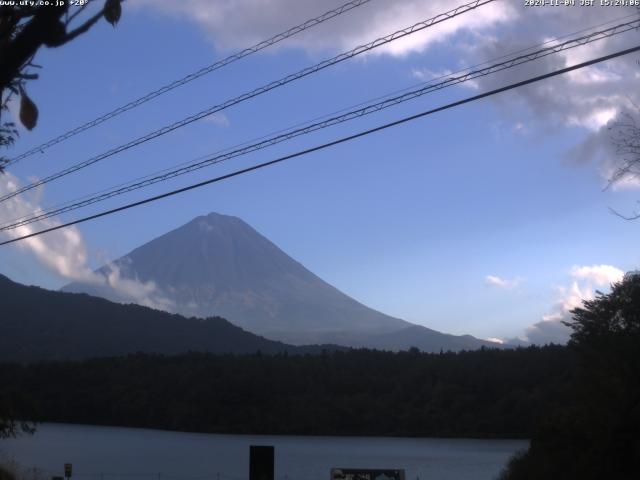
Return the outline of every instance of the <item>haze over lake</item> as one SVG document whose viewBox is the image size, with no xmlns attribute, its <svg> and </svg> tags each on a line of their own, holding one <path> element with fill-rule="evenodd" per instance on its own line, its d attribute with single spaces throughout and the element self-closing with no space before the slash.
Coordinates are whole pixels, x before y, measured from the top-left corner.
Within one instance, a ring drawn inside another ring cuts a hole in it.
<svg viewBox="0 0 640 480">
<path fill-rule="evenodd" d="M 54 424 L 42 424 L 34 436 L 0 442 L 0 456 L 14 459 L 25 467 L 41 469 L 44 478 L 62 474 L 63 463 L 73 463 L 73 477 L 82 480 L 148 479 L 171 480 L 219 479 L 238 480 L 248 477 L 248 461 L 249 445 L 275 445 L 276 479 L 328 479 L 331 467 L 390 468 L 405 468 L 408 480 L 422 479 L 459 480 L 487 480 L 495 478 L 512 454 L 526 447 L 529 442 L 520 440 L 424 439 L 415 438 L 266 436 L 199 434 L 124 428 Z"/>
</svg>

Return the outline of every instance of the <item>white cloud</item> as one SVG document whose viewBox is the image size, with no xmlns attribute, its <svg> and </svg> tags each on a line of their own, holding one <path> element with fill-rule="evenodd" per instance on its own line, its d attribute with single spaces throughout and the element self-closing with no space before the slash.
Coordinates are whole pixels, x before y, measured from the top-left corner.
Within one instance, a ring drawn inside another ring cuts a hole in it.
<svg viewBox="0 0 640 480">
<path fill-rule="evenodd" d="M 528 328 L 525 333 L 524 338 L 520 339 L 528 343 L 539 345 L 554 344 L 564 344 L 570 339 L 570 329 L 563 324 L 561 319 L 551 321 L 540 321 Z"/>
<path fill-rule="evenodd" d="M 527 128 L 525 124 L 521 122 L 516 122 L 513 126 L 513 131 L 518 132 L 525 133 L 527 132 Z"/>
<path fill-rule="evenodd" d="M 605 286 L 622 281 L 624 275 L 623 271 L 611 265 L 594 265 L 592 266 L 574 266 L 571 271 L 571 275 L 575 278 L 589 281 L 595 283 L 600 286 Z"/>
<path fill-rule="evenodd" d="M 95 285 L 106 286 L 111 288 L 114 295 L 113 300 L 122 303 L 134 303 L 156 309 L 173 312 L 175 309 L 175 302 L 167 298 L 152 281 L 144 282 L 136 278 L 130 278 L 123 275 L 119 266 L 111 262 L 106 268 L 105 276 L 95 275 L 96 278 L 91 282 Z"/>
<path fill-rule="evenodd" d="M 640 176 L 637 174 L 630 174 L 632 175 L 627 175 L 616 181 L 613 185 L 613 191 L 620 190 L 631 189 L 635 189 L 640 187 Z M 604 178 L 608 179 L 612 177 L 615 172 L 615 169 L 610 169 L 607 174 L 603 174 Z M 632 216 L 638 215 L 636 211 Z"/>
<path fill-rule="evenodd" d="M 523 124 L 540 135 L 566 127 L 580 128 L 585 132 L 584 138 L 570 153 L 570 157 L 595 163 L 603 178 L 608 179 L 621 161 L 612 147 L 608 127 L 618 121 L 625 109 L 634 104 L 640 104 L 640 92 L 636 87 L 640 70 L 636 62 L 637 55 L 627 55 L 499 95 L 491 99 L 511 122 Z M 618 20 L 621 16 L 636 14 L 635 8 L 611 8 L 595 5 L 587 8 L 545 9 L 528 9 L 526 14 L 512 16 L 510 22 L 500 29 L 494 40 L 475 43 L 460 52 L 468 65 L 497 58 L 507 53 L 547 41 L 551 38 L 597 25 L 600 30 L 632 19 Z M 530 77 L 558 69 L 629 47 L 637 34 L 634 29 L 624 34 L 572 49 L 493 75 L 477 79 L 476 85 L 482 92 Z M 625 187 L 640 186 L 640 181 L 636 178 L 623 180 Z M 588 33 L 583 32 L 570 38 Z"/>
<path fill-rule="evenodd" d="M 594 299 L 596 287 L 605 287 L 622 280 L 624 276 L 623 271 L 611 265 L 593 265 L 589 266 L 574 266 L 570 272 L 572 280 L 568 286 L 558 286 L 558 299 L 550 312 L 542 316 L 542 320 L 527 328 L 521 339 L 531 343 L 539 344 L 556 343 L 565 344 L 569 338 L 571 331 L 563 322 L 571 321 L 571 311 L 582 306 L 584 301 Z"/>
<path fill-rule="evenodd" d="M 506 279 L 493 275 L 487 275 L 485 278 L 485 284 L 496 287 L 504 289 L 509 289 L 514 288 L 522 283 L 523 279 L 520 277 L 516 277 L 512 279 Z"/>
<path fill-rule="evenodd" d="M 217 112 L 204 118 L 203 121 L 206 122 L 213 123 L 219 126 L 226 127 L 230 126 L 230 122 L 227 116 L 222 112 Z"/>
<path fill-rule="evenodd" d="M 44 236 L 37 236 L 14 243 L 15 247 L 23 251 L 30 251 L 44 265 L 58 274 L 71 280 L 86 281 L 92 277 L 92 272 L 87 266 L 87 252 L 85 244 L 79 231 L 75 226 L 49 233 Z M 37 190 L 29 195 L 18 195 L 2 203 L 0 210 L 0 221 L 3 225 L 16 219 L 42 210 L 38 204 L 41 194 L 41 190 Z M 2 232 L 2 238 L 14 238 L 30 234 L 40 229 L 55 227 L 60 224 L 57 220 L 47 219 L 40 223 L 22 226 L 16 229 Z M 19 182 L 15 176 L 8 172 L 0 176 L 0 196 L 14 191 L 19 188 Z"/>
<path fill-rule="evenodd" d="M 375 50 L 370 54 L 398 56 L 424 51 L 435 45 L 442 48 L 447 65 L 434 65 L 431 56 L 427 65 L 416 64 L 409 74 L 425 82 L 431 77 L 489 60 L 574 32 L 598 25 L 600 29 L 623 22 L 616 20 L 636 13 L 635 7 L 605 7 L 597 4 L 587 8 L 527 8 L 520 2 L 498 1 L 481 7 Z M 640 92 L 636 87 L 640 72 L 634 56 L 626 56 L 493 97 L 492 101 L 499 105 L 515 132 L 544 134 L 562 127 L 582 128 L 586 135 L 582 145 L 577 145 L 572 153 L 584 160 L 594 161 L 603 178 L 608 179 L 620 160 L 608 145 L 607 125 L 617 121 L 630 100 L 640 105 Z M 199 0 L 135 0 L 126 3 L 127 7 L 169 15 L 178 15 L 198 25 L 217 48 L 227 51 L 242 49 L 342 4 L 344 0 Z M 374 0 L 369 3 L 287 40 L 268 51 L 276 51 L 280 48 L 298 48 L 314 54 L 320 51 L 341 52 L 448 10 L 461 3 L 444 0 Z M 636 32 L 631 32 L 543 58 L 537 61 L 469 82 L 465 86 L 483 91 L 628 47 Z M 640 181 L 636 176 L 620 180 L 619 187 L 640 188 Z"/>
<path fill-rule="evenodd" d="M 186 0 L 179 2 L 172 0 L 138 0 L 126 3 L 135 8 L 148 8 L 171 15 L 181 15 L 198 24 L 218 49 L 229 50 L 241 49 L 263 40 L 345 3 L 344 0 L 325 0 L 321 2 L 314 0 Z M 285 41 L 286 46 L 300 48 L 313 52 L 320 50 L 342 50 L 352 48 L 447 11 L 464 2 L 453 4 L 448 0 L 408 0 L 388 1 L 374 0 L 374 1 L 333 19 L 320 26 L 308 30 Z M 442 42 L 454 34 L 463 30 L 479 32 L 498 23 L 506 21 L 514 15 L 514 8 L 507 2 L 494 2 L 379 48 L 374 52 L 400 56 L 415 52 L 420 52 L 437 42 Z"/>
<path fill-rule="evenodd" d="M 434 71 L 427 68 L 414 68 L 411 72 L 411 76 L 423 82 L 427 82 L 433 80 L 438 79 L 452 75 L 452 71 L 448 69 Z"/>
<path fill-rule="evenodd" d="M 123 296 L 123 303 L 136 303 L 154 308 L 167 310 L 172 305 L 166 300 L 152 282 L 145 283 L 134 280 L 123 279 L 117 269 L 112 269 L 106 277 L 95 274 L 89 266 L 87 248 L 81 233 L 74 225 L 42 235 L 29 238 L 11 244 L 18 250 L 32 254 L 44 266 L 62 277 L 71 281 L 84 282 L 97 286 L 107 285 Z M 40 205 L 42 190 L 37 189 L 32 192 L 15 196 L 0 204 L 0 224 L 12 223 L 16 219 L 43 211 Z M 0 239 L 10 239 L 28 235 L 37 231 L 57 226 L 62 223 L 53 217 L 43 221 L 0 232 Z M 18 179 L 10 173 L 0 174 L 0 196 L 16 191 L 20 185 Z"/>
</svg>

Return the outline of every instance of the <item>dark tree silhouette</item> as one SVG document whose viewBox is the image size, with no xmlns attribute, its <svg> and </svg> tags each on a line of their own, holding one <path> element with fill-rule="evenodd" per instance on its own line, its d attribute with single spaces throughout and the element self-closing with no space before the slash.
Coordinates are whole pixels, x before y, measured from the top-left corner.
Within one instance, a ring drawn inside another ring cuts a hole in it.
<svg viewBox="0 0 640 480">
<path fill-rule="evenodd" d="M 33 59 L 40 48 L 44 46 L 54 48 L 64 45 L 85 33 L 103 17 L 114 26 L 119 21 L 121 13 L 121 0 L 105 0 L 100 10 L 88 18 L 84 18 L 83 14 L 91 2 L 87 0 L 83 5 L 70 9 L 69 2 L 63 2 L 59 5 L 34 6 L 21 4 L 0 6 L 0 93 L 1 97 L 0 112 L 0 147 L 6 147 L 13 144 L 17 135 L 17 131 L 13 122 L 2 121 L 1 114 L 7 110 L 9 101 L 15 96 L 20 96 L 20 121 L 29 131 L 37 125 L 38 110 L 36 105 L 26 92 L 26 82 L 38 79 L 38 74 L 33 71 L 40 67 L 33 63 Z M 3 167 L 4 159 L 0 156 L 0 172 Z"/>
<path fill-rule="evenodd" d="M 36 126 L 39 112 L 35 103 L 26 92 L 26 82 L 38 79 L 38 74 L 33 71 L 39 67 L 32 62 L 37 52 L 43 46 L 54 48 L 64 45 L 85 33 L 102 18 L 115 26 L 121 16 L 121 0 L 105 0 L 100 10 L 88 18 L 83 18 L 83 13 L 92 2 L 88 1 L 71 11 L 68 0 L 65 4 L 36 6 L 19 4 L 0 6 L 0 148 L 12 146 L 18 133 L 14 122 L 3 121 L 2 114 L 8 110 L 8 105 L 13 96 L 20 96 L 20 121 L 29 131 Z M 14 436 L 20 432 L 32 432 L 32 426 L 28 423 L 17 421 L 12 415 L 12 406 L 4 399 L 0 397 L 0 437 Z M 4 172 L 5 159 L 0 156 L 0 173 Z"/>
<path fill-rule="evenodd" d="M 33 422 L 23 420 L 19 420 L 14 417 L 14 413 L 18 408 L 22 409 L 22 406 L 18 407 L 13 403 L 13 399 L 11 399 L 0 397 L 0 410 L 3 414 L 0 418 L 0 439 L 14 437 L 22 433 L 26 433 L 30 434 L 35 432 L 35 426 Z"/>
<path fill-rule="evenodd" d="M 415 351 L 394 353 L 369 350 L 336 351 L 310 355 L 258 352 L 247 355 L 218 355 L 194 352 L 175 356 L 144 354 L 76 361 L 0 364 L 0 390 L 31 411 L 20 411 L 20 418 L 32 418 L 38 421 L 138 427 L 200 432 L 274 434 L 427 436 L 491 438 L 531 438 L 533 427 L 549 408 L 562 404 L 572 361 L 567 347 L 547 346 L 513 350 L 486 349 L 468 352 L 432 354 Z M 18 402 L 17 395 L 23 395 L 25 400 Z"/>
<path fill-rule="evenodd" d="M 568 347 L 574 352 L 577 364 L 574 382 L 570 385 L 573 398 L 569 408 L 560 408 L 539 425 L 528 451 L 514 459 L 502 478 L 506 480 L 533 479 L 598 479 L 602 478 L 621 479 L 637 478 L 640 467 L 640 272 L 626 274 L 623 281 L 612 286 L 611 294 L 599 293 L 594 300 L 585 301 L 583 307 L 573 310 L 573 320 L 567 323 L 574 330 Z"/>
<path fill-rule="evenodd" d="M 609 186 L 629 179 L 640 179 L 640 127 L 637 117 L 629 111 L 620 114 L 620 119 L 613 124 L 609 129 L 611 132 L 611 141 L 615 149 L 617 160 L 617 164 L 612 174 L 609 179 Z M 640 212 L 636 210 L 630 215 L 625 215 L 612 209 L 613 213 L 627 220 L 635 220 L 640 219 Z"/>
</svg>

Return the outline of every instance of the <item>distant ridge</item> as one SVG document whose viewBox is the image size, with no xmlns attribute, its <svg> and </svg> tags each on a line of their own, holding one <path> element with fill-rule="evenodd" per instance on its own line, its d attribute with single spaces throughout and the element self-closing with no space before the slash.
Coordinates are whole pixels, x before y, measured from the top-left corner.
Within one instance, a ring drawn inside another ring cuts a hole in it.
<svg viewBox="0 0 640 480">
<path fill-rule="evenodd" d="M 473 337 L 448 335 L 389 316 L 363 305 L 316 276 L 239 218 L 213 213 L 197 218 L 141 246 L 96 272 L 106 278 L 115 269 L 121 278 L 152 284 L 158 289 L 159 294 L 172 304 L 165 309 L 187 316 L 206 317 L 216 315 L 229 319 L 232 323 L 259 335 L 297 345 L 329 342 L 344 345 L 396 350 L 415 346 L 426 351 L 473 349 L 483 346 L 500 346 Z M 83 292 L 122 302 L 122 294 L 108 286 L 83 283 L 71 283 L 63 291 Z"/>
<path fill-rule="evenodd" d="M 266 339 L 245 331 L 221 318 L 198 319 L 184 317 L 136 305 L 122 305 L 84 294 L 75 294 L 51 291 L 36 287 L 18 284 L 0 274 L 0 293 L 2 313 L 0 317 L 0 362 L 31 362 L 45 360 L 66 360 L 123 355 L 140 352 L 148 353 L 177 354 L 192 351 L 218 353 L 252 354 L 259 351 L 266 354 L 286 352 L 291 353 L 318 353 L 324 349 L 336 349 L 330 346 L 297 347 Z"/>
</svg>

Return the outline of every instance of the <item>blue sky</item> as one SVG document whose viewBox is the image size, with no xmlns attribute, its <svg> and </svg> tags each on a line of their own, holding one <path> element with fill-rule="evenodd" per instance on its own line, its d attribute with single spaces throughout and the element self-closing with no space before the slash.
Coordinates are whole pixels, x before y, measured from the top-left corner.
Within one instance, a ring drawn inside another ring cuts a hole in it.
<svg viewBox="0 0 640 480">
<path fill-rule="evenodd" d="M 445 332 L 506 339 L 517 336 L 540 341 L 564 337 L 557 325 L 569 309 L 640 264 L 637 246 L 640 222 L 627 222 L 609 213 L 609 206 L 630 214 L 640 194 L 634 181 L 602 191 L 616 160 L 607 129 L 637 98 L 637 55 L 452 110 L 293 161 L 22 244 L 0 248 L 0 272 L 20 282 L 54 288 L 199 215 L 213 211 L 239 216 L 316 274 L 363 303 L 392 315 Z M 104 161 L 25 196 L 13 208 L 55 205 L 341 109 L 504 54 L 633 13 L 634 8 L 570 7 L 525 8 L 520 1 L 500 0 L 376 52 L 343 63 Z M 341 3 L 285 0 L 189 1 L 129 0 L 117 29 L 103 21 L 80 39 L 59 49 L 40 51 L 41 78 L 27 85 L 41 112 L 35 131 L 22 133 L 10 157 L 233 52 L 297 24 Z M 341 52 L 456 6 L 449 1 L 374 0 L 363 6 L 283 44 L 224 68 L 15 166 L 3 182 L 28 183 L 164 125 Z M 636 31 L 456 88 L 448 89 L 361 120 L 333 128 L 121 197 L 83 211 L 93 212 L 262 161 L 555 68 L 637 44 L 640 39 Z M 0 218 L 10 220 L 15 213 L 0 205 Z"/>
</svg>

